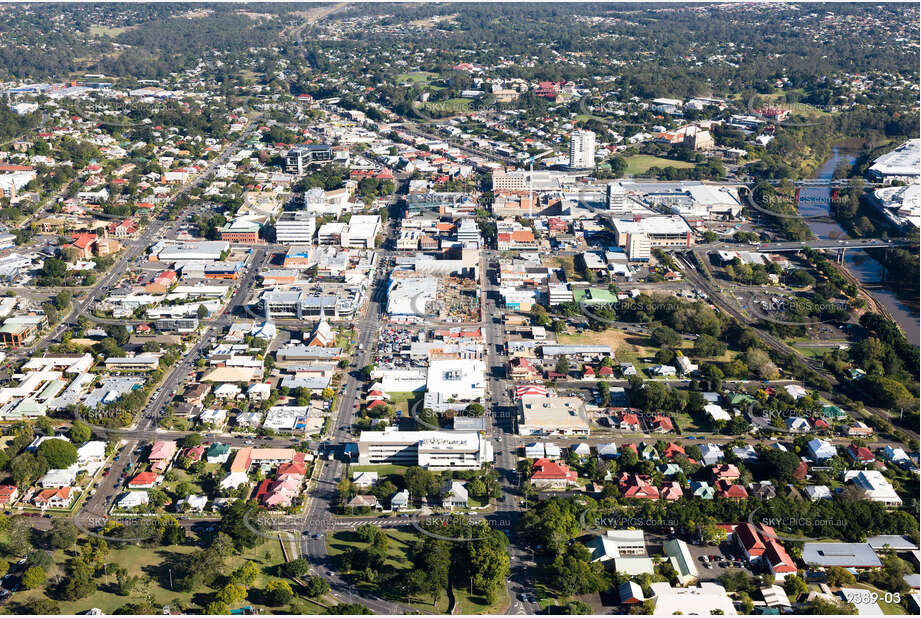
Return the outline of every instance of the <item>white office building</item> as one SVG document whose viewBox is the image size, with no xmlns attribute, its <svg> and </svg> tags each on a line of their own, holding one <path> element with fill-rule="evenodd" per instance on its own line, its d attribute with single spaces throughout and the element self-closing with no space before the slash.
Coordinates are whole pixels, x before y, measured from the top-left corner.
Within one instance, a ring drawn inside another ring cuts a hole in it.
<svg viewBox="0 0 921 618">
<path fill-rule="evenodd" d="M 316 231 L 316 218 L 303 211 L 283 212 L 276 223 L 276 240 L 278 243 L 291 244 L 303 244 L 308 245 L 312 243 L 314 235 Z"/>
<path fill-rule="evenodd" d="M 358 443 L 359 465 L 384 464 L 417 465 L 430 470 L 477 469 L 484 464 L 493 462 L 493 448 L 488 439 L 475 432 L 441 431 L 397 431 L 392 428 L 382 431 L 362 431 Z"/>
<path fill-rule="evenodd" d="M 572 132 L 570 140 L 569 167 L 573 169 L 592 169 L 595 165 L 595 133 L 590 131 L 581 131 L 577 130 Z"/>
</svg>

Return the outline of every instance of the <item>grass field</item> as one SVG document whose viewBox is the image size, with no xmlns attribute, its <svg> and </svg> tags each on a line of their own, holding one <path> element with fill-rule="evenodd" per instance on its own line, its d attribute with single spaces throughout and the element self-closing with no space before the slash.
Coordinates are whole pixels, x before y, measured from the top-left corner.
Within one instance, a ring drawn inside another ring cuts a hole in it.
<svg viewBox="0 0 921 618">
<path fill-rule="evenodd" d="M 95 37 L 101 37 L 105 36 L 113 38 L 117 37 L 120 34 L 132 28 L 129 27 L 114 27 L 95 25 L 90 25 L 89 32 L 90 36 Z"/>
<path fill-rule="evenodd" d="M 387 402 L 392 406 L 395 411 L 401 411 L 403 417 L 408 416 L 413 405 L 423 397 L 423 393 L 419 392 L 396 392 L 394 393 L 388 393 L 390 400 Z"/>
<path fill-rule="evenodd" d="M 349 470 L 352 472 L 377 472 L 380 478 L 391 475 L 396 475 L 403 476 L 408 468 L 408 466 L 404 466 L 392 464 L 375 464 L 373 465 L 356 465 L 350 466 Z"/>
<path fill-rule="evenodd" d="M 80 614 L 91 608 L 99 608 L 106 614 L 114 614 L 118 608 L 139 599 L 138 592 L 130 596 L 122 596 L 115 593 L 115 579 L 112 574 L 116 566 L 124 566 L 132 576 L 145 576 L 146 580 L 138 589 L 147 593 L 156 608 L 166 605 L 185 608 L 194 605 L 206 605 L 213 591 L 209 589 L 190 592 L 184 592 L 170 589 L 170 575 L 167 563 L 191 554 L 199 548 L 193 545 L 176 545 L 174 546 L 149 548 L 136 546 L 128 546 L 110 551 L 107 561 L 110 566 L 108 581 L 105 574 L 96 578 L 97 590 L 94 594 L 76 601 L 55 601 L 63 614 Z M 262 570 L 250 589 L 261 589 L 272 577 L 271 573 L 274 567 L 284 561 L 279 541 L 266 541 L 265 543 L 245 552 L 227 558 L 224 574 L 228 574 L 248 560 L 254 561 Z M 48 571 L 48 581 L 67 576 L 62 566 L 68 558 L 63 551 L 55 551 L 54 564 Z M 41 588 L 14 594 L 13 601 L 23 603 L 45 597 Z M 271 609 L 263 607 L 263 613 L 271 613 Z M 218 582 L 223 583 L 219 577 Z"/>
<path fill-rule="evenodd" d="M 634 155 L 626 158 L 627 165 L 626 174 L 639 174 L 644 173 L 653 167 L 659 167 L 661 168 L 672 167 L 680 169 L 693 168 L 695 164 L 687 162 L 671 160 L 650 155 Z"/>
<path fill-rule="evenodd" d="M 692 415 L 685 412 L 673 414 L 674 420 L 678 423 L 683 433 L 688 433 L 709 432 L 713 429 L 708 421 L 708 417 L 704 415 Z"/>
<path fill-rule="evenodd" d="M 398 83 L 408 82 L 412 84 L 431 81 L 430 80 L 437 77 L 436 73 L 424 71 L 419 71 L 415 72 L 411 72 L 398 74 L 395 78 Z"/>
</svg>

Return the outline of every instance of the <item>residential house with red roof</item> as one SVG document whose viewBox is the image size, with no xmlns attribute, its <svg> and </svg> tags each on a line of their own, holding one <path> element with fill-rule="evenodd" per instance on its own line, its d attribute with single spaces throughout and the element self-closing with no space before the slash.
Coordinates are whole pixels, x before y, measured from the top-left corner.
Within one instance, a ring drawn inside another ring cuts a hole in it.
<svg viewBox="0 0 921 618">
<path fill-rule="evenodd" d="M 618 428 L 624 430 L 636 432 L 640 430 L 640 423 L 637 414 L 631 413 L 623 413 L 618 420 Z"/>
<path fill-rule="evenodd" d="M 135 238 L 139 230 L 139 228 L 136 222 L 129 218 L 119 222 L 113 222 L 108 225 L 106 229 L 108 235 L 120 239 Z"/>
<path fill-rule="evenodd" d="M 672 481 L 664 484 L 660 491 L 660 498 L 666 500 L 672 501 L 680 499 L 683 497 L 683 491 L 680 485 L 677 481 Z"/>
<path fill-rule="evenodd" d="M 732 481 L 740 478 L 740 473 L 737 467 L 732 464 L 720 464 L 711 468 L 715 480 L 716 479 L 722 479 Z"/>
<path fill-rule="evenodd" d="M 16 485 L 0 485 L 0 506 L 6 506 L 15 503 L 19 496 L 19 491 Z"/>
<path fill-rule="evenodd" d="M 517 380 L 534 380 L 540 378 L 540 370 L 529 360 L 523 357 L 516 357 L 509 360 L 509 378 Z"/>
<path fill-rule="evenodd" d="M 740 550 L 746 559 L 754 563 L 759 563 L 772 573 L 777 581 L 783 580 L 787 575 L 797 572 L 796 565 L 785 549 L 780 543 L 773 528 L 762 523 L 754 524 L 746 522 L 735 527 L 731 539 Z"/>
<path fill-rule="evenodd" d="M 73 240 L 68 246 L 76 250 L 78 255 L 82 259 L 90 259 L 93 255 L 93 249 L 97 236 L 93 233 L 81 233 L 72 236 Z"/>
<path fill-rule="evenodd" d="M 679 455 L 685 455 L 685 451 L 683 447 L 677 443 L 669 442 L 664 452 L 664 457 L 667 459 L 671 459 Z"/>
<path fill-rule="evenodd" d="M 744 486 L 734 484 L 730 481 L 725 479 L 721 479 L 715 482 L 715 487 L 717 491 L 717 497 L 732 499 L 748 499 L 748 493 Z"/>
<path fill-rule="evenodd" d="M 162 472 L 168 467 L 176 452 L 178 444 L 174 441 L 156 441 L 152 446 L 148 459 L 151 464 L 151 469 L 157 472 Z"/>
<path fill-rule="evenodd" d="M 625 498 L 652 499 L 657 499 L 660 497 L 658 488 L 649 483 L 649 475 L 639 475 L 623 472 L 618 479 L 618 484 Z"/>
<path fill-rule="evenodd" d="M 660 415 L 656 415 L 652 420 L 652 426 L 656 432 L 668 432 L 673 431 L 674 427 L 672 422 L 670 418 L 666 416 Z"/>
<path fill-rule="evenodd" d="M 555 462 L 545 458 L 540 458 L 535 461 L 532 467 L 531 483 L 533 487 L 540 490 L 557 489 L 564 489 L 577 484 L 578 473 L 570 468 L 567 464 Z"/>
<path fill-rule="evenodd" d="M 76 496 L 73 488 L 69 486 L 51 489 L 44 489 L 34 496 L 32 501 L 35 506 L 42 508 L 56 508 L 65 509 L 70 507 Z"/>
<path fill-rule="evenodd" d="M 850 444 L 846 450 L 849 457 L 854 461 L 861 464 L 870 464 L 876 461 L 874 454 L 867 447 L 857 446 L 854 444 Z"/>
<path fill-rule="evenodd" d="M 157 485 L 161 481 L 161 477 L 153 472 L 147 471 L 138 474 L 129 481 L 128 485 L 129 489 L 150 489 Z"/>
</svg>

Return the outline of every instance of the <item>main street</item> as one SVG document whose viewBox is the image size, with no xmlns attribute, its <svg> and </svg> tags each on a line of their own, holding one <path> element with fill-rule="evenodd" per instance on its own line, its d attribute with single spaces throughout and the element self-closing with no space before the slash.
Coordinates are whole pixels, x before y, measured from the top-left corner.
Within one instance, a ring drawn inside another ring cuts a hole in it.
<svg viewBox="0 0 921 618">
<path fill-rule="evenodd" d="M 347 455 L 337 446 L 352 441 L 350 434 L 356 408 L 364 381 L 361 370 L 371 362 L 386 300 L 387 274 L 378 264 L 363 313 L 354 326 L 358 334 L 356 350 L 347 373 L 346 381 L 338 397 L 338 404 L 331 420 L 326 449 L 322 455 L 333 451 L 334 459 L 317 459 L 317 467 L 308 487 L 309 492 L 299 524 L 295 529 L 300 536 L 300 553 L 309 560 L 313 573 L 327 578 L 335 595 L 343 602 L 359 601 L 377 613 L 394 614 L 413 613 L 413 608 L 364 594 L 354 588 L 348 580 L 338 573 L 327 550 L 326 535 L 335 516 L 333 510 L 338 500 L 337 482 L 348 471 Z"/>
</svg>

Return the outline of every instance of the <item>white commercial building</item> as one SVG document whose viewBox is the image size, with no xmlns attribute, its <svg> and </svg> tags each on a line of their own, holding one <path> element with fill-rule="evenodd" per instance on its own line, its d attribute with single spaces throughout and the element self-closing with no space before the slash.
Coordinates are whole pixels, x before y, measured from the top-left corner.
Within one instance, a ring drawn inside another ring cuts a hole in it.
<svg viewBox="0 0 921 618">
<path fill-rule="evenodd" d="M 703 615 L 708 616 L 718 613 L 722 615 L 738 615 L 731 598 L 727 594 L 725 588 L 721 585 L 709 582 L 701 582 L 698 587 L 682 588 L 674 588 L 667 582 L 654 582 L 649 585 L 654 595 L 655 607 L 654 611 L 655 615 Z"/>
<path fill-rule="evenodd" d="M 316 230 L 316 218 L 303 211 L 282 213 L 275 225 L 276 231 L 276 241 L 279 243 L 292 244 L 311 244 Z"/>
<path fill-rule="evenodd" d="M 571 435 L 588 436 L 590 432 L 590 423 L 586 414 L 585 404 L 581 399 L 574 397 L 549 397 L 525 396 L 520 399 L 520 414 L 518 430 L 520 435 Z"/>
<path fill-rule="evenodd" d="M 485 376 L 486 366 L 484 361 L 475 359 L 440 359 L 431 361 L 427 372 L 426 395 L 427 401 L 431 395 L 434 403 L 442 403 L 451 400 L 458 402 L 473 402 L 481 400 L 485 394 L 486 381 Z"/>
<path fill-rule="evenodd" d="M 396 278 L 391 281 L 388 288 L 388 295 L 387 312 L 392 316 L 422 318 L 432 314 L 431 306 L 436 297 L 438 289 L 438 280 L 433 277 Z"/>
<path fill-rule="evenodd" d="M 379 215 L 353 215 L 348 224 L 341 237 L 341 245 L 344 247 L 373 249 L 375 246 L 376 238 L 381 228 L 381 221 Z"/>
<path fill-rule="evenodd" d="M 669 216 L 655 216 L 638 219 L 616 219 L 612 221 L 615 232 L 615 240 L 618 246 L 629 247 L 631 236 L 638 234 L 642 234 L 646 236 L 651 247 L 689 247 L 694 244 L 692 231 L 684 219 L 676 215 Z"/>
<path fill-rule="evenodd" d="M 868 170 L 868 176 L 873 179 L 882 181 L 899 180 L 909 181 L 918 179 L 921 174 L 921 138 L 916 138 L 907 141 L 892 152 L 880 156 Z"/>
<path fill-rule="evenodd" d="M 595 133 L 591 131 L 585 131 L 577 130 L 572 132 L 570 140 L 569 165 L 570 169 L 592 169 L 595 165 Z"/>
<path fill-rule="evenodd" d="M 359 465 L 386 464 L 415 465 L 432 470 L 471 469 L 478 469 L 484 464 L 493 462 L 493 448 L 491 442 L 485 437 L 476 432 L 438 431 L 398 431 L 391 428 L 384 431 L 362 431 L 358 443 Z"/>
</svg>

